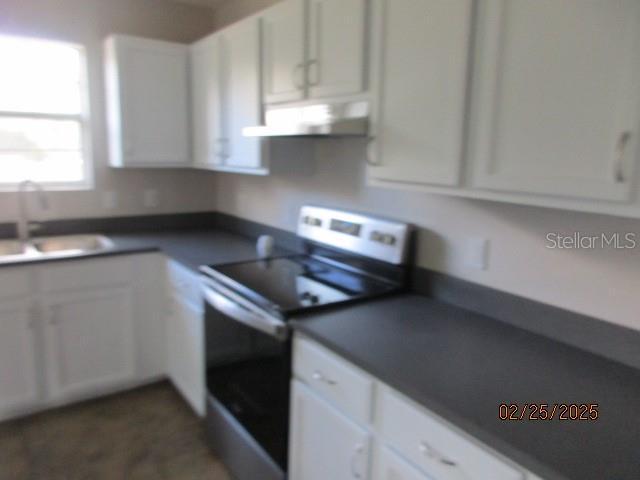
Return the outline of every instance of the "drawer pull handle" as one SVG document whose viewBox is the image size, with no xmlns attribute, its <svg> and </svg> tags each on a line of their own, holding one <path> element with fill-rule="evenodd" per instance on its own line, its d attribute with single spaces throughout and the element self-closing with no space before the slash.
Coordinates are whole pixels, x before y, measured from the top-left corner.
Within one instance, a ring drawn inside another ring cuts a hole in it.
<svg viewBox="0 0 640 480">
<path fill-rule="evenodd" d="M 307 72 L 309 78 L 308 82 L 310 86 L 317 86 L 319 83 L 319 62 L 316 58 L 307 62 Z"/>
<path fill-rule="evenodd" d="M 368 165 L 374 167 L 381 165 L 376 157 L 377 150 L 376 149 L 376 141 L 375 137 L 369 137 L 367 142 L 365 160 Z"/>
<path fill-rule="evenodd" d="M 631 138 L 631 131 L 626 131 L 621 134 L 616 147 L 615 177 L 616 183 L 624 183 L 626 179 L 624 168 L 624 162 L 625 152 L 628 144 Z"/>
<path fill-rule="evenodd" d="M 305 80 L 306 82 L 305 75 L 306 77 L 305 68 L 306 67 L 305 63 L 298 63 L 294 68 L 292 72 L 292 82 L 295 88 L 302 91 L 305 87 Z"/>
<path fill-rule="evenodd" d="M 319 371 L 315 370 L 312 376 L 313 379 L 327 384 L 328 385 L 333 386 L 337 385 L 338 382 L 329 378 L 324 375 Z"/>
<path fill-rule="evenodd" d="M 358 471 L 358 458 L 363 455 L 364 451 L 364 444 L 356 444 L 351 460 L 351 473 L 353 478 L 359 479 L 363 478 L 362 473 Z"/>
<path fill-rule="evenodd" d="M 423 441 L 419 443 L 419 450 L 421 454 L 427 457 L 435 460 L 447 466 L 453 467 L 457 466 L 457 462 L 449 459 L 442 455 L 435 449 L 431 445 Z"/>
</svg>

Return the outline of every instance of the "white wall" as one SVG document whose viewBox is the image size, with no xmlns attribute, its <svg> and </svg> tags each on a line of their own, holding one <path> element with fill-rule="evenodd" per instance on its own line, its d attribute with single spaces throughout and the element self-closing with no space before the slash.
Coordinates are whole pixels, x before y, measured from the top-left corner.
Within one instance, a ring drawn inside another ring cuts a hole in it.
<svg viewBox="0 0 640 480">
<path fill-rule="evenodd" d="M 39 212 L 41 218 L 62 218 L 124 215 L 186 211 L 210 210 L 213 204 L 212 174 L 185 170 L 157 171 L 132 170 L 120 171 L 107 168 L 107 156 L 102 58 L 102 41 L 109 33 L 123 33 L 182 42 L 192 42 L 213 30 L 212 10 L 163 0 L 2 0 L 0 7 L 0 34 L 10 34 L 32 36 L 62 40 L 83 44 L 87 50 L 90 86 L 93 156 L 95 171 L 96 189 L 92 191 L 50 193 L 51 207 L 48 212 Z M 17 207 L 15 193 L 0 193 L 0 222 L 13 221 Z M 158 190 L 160 203 L 157 208 L 144 208 L 142 201 L 143 192 L 147 187 Z M 117 191 L 118 205 L 116 209 L 106 210 L 101 206 L 104 191 Z"/>
<path fill-rule="evenodd" d="M 640 221 L 572 212 L 462 199 L 450 197 L 373 188 L 365 185 L 365 146 L 363 140 L 315 139 L 315 158 L 291 158 L 286 161 L 308 163 L 309 171 L 305 173 L 279 173 L 266 178 L 221 174 L 216 179 L 217 210 L 289 230 L 295 230 L 298 208 L 306 203 L 360 210 L 411 222 L 420 227 L 418 263 L 423 266 L 495 288 L 634 328 L 640 329 L 639 301 L 640 287 L 640 246 L 634 250 L 551 250 L 547 248 L 546 234 L 550 232 L 578 232 L 597 234 L 601 232 L 635 232 L 640 242 Z M 489 268 L 485 271 L 468 268 L 465 263 L 468 240 L 477 237 L 489 238 L 491 243 Z"/>
</svg>

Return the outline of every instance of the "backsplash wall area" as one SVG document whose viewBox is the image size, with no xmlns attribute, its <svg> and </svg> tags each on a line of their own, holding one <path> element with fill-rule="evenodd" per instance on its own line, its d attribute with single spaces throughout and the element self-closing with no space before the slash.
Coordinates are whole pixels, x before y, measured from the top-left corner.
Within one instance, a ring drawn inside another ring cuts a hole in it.
<svg viewBox="0 0 640 480">
<path fill-rule="evenodd" d="M 414 223 L 419 227 L 418 254 L 419 265 L 487 286 L 640 330 L 640 319 L 638 315 L 638 293 L 640 289 L 640 221 L 629 219 L 506 204 L 368 187 L 365 180 L 365 144 L 363 140 L 345 139 L 314 140 L 314 158 L 288 159 L 304 166 L 295 173 L 279 172 L 267 178 L 257 178 L 220 174 L 216 179 L 216 210 L 289 230 L 295 230 L 298 208 L 306 203 L 360 210 Z M 550 249 L 547 234 L 570 235 L 574 232 L 589 235 L 634 232 L 639 245 L 634 249 L 597 248 L 588 250 Z M 488 265 L 485 271 L 472 266 L 475 247 L 480 238 L 489 240 Z"/>
<path fill-rule="evenodd" d="M 287 163 L 302 164 L 299 173 L 277 173 L 266 178 L 251 178 L 235 175 L 219 175 L 216 179 L 216 210 L 294 231 L 299 206 L 308 203 L 362 210 L 411 222 L 419 226 L 418 265 L 487 286 L 640 330 L 638 311 L 638 293 L 640 289 L 640 220 L 490 202 L 367 187 L 365 177 L 365 145 L 363 140 L 324 139 L 315 141 L 315 158 L 287 159 Z M 638 246 L 631 250 L 616 250 L 612 248 L 585 250 L 548 249 L 547 235 L 556 233 L 570 235 L 575 232 L 590 235 L 635 233 Z M 234 0 L 219 7 L 214 15 L 217 29 L 277 2 L 277 0 Z M 479 270 L 467 265 L 474 260 L 473 245 L 483 238 L 490 240 L 487 270 Z"/>
<path fill-rule="evenodd" d="M 106 136 L 102 43 L 109 33 L 121 33 L 180 42 L 191 42 L 211 32 L 213 28 L 211 9 L 161 0 L 4 0 L 0 12 L 0 34 L 33 36 L 82 44 L 86 47 L 90 89 L 92 146 L 95 169 L 95 189 L 86 191 L 56 192 L 49 193 L 51 208 L 46 212 L 33 211 L 38 218 L 63 218 L 109 216 L 207 210 L 212 208 L 211 175 L 206 172 L 181 170 L 116 170 L 108 167 Z M 14 220 L 17 213 L 16 193 L 0 192 L 0 223 Z M 157 206 L 145 207 L 143 200 L 146 189 L 157 191 Z M 116 199 L 115 207 L 109 208 L 108 192 L 114 192 Z"/>
</svg>

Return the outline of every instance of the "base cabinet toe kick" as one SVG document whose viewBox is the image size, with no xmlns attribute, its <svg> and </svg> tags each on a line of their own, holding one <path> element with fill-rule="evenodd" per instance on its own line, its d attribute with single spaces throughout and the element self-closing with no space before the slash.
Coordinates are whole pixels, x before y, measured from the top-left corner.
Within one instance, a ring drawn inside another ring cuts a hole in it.
<svg viewBox="0 0 640 480">
<path fill-rule="evenodd" d="M 293 376 L 291 394 L 291 417 L 289 451 L 289 480 L 324 480 L 328 479 L 391 480 L 542 480 L 451 424 L 302 334 L 295 333 L 293 352 Z"/>
</svg>

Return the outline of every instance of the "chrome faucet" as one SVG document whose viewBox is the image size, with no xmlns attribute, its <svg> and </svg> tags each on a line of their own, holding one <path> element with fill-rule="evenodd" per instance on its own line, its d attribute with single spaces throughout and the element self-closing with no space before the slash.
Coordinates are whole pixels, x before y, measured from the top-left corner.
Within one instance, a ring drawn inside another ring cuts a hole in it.
<svg viewBox="0 0 640 480">
<path fill-rule="evenodd" d="M 48 209 L 48 200 L 41 185 L 31 180 L 26 180 L 18 183 L 18 199 L 19 213 L 17 227 L 18 238 L 22 243 L 26 243 L 30 240 L 31 232 L 39 227 L 39 225 L 31 223 L 28 219 L 28 198 L 27 193 L 30 188 L 37 193 L 39 203 L 42 209 Z"/>
</svg>

